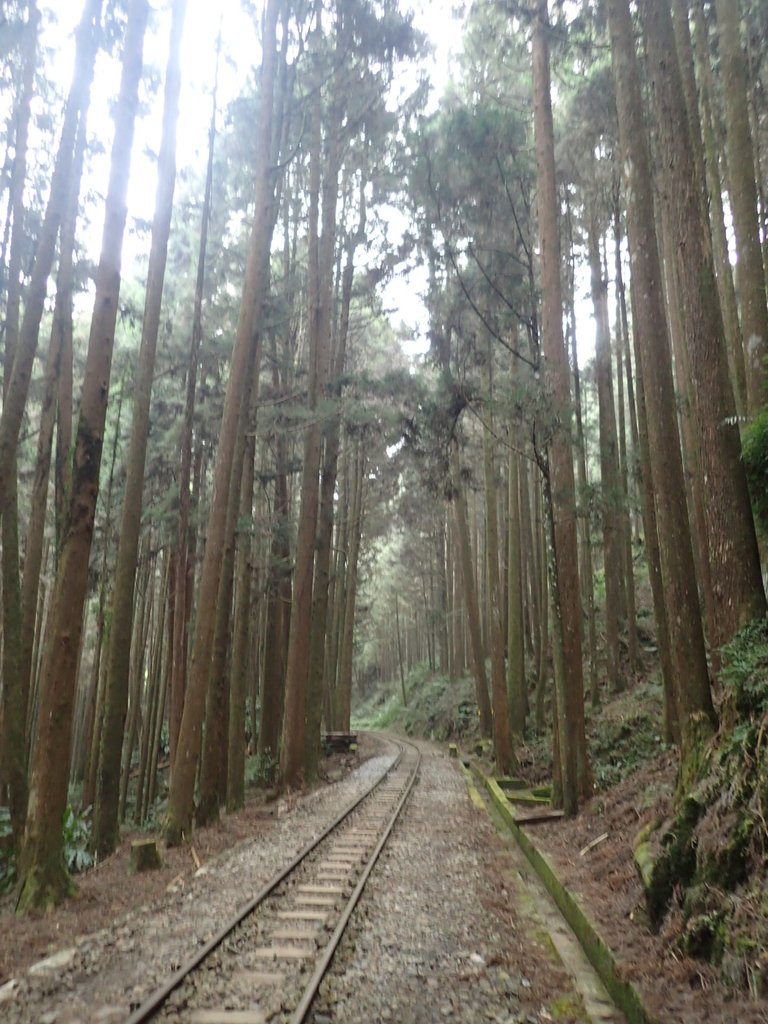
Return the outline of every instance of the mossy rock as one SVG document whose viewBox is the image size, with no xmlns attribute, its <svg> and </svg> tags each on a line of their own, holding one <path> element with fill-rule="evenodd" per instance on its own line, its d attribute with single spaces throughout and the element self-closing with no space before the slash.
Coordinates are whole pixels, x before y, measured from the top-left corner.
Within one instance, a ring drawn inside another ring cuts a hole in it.
<svg viewBox="0 0 768 1024">
<path fill-rule="evenodd" d="M 634 862 L 643 885 L 650 922 L 653 929 L 658 929 L 666 913 L 676 886 L 689 884 L 694 877 L 697 864 L 696 860 L 695 829 L 704 811 L 704 806 L 697 797 L 690 795 L 684 798 L 673 823 L 658 836 L 655 823 L 641 831 L 634 841 Z"/>
<path fill-rule="evenodd" d="M 682 950 L 689 956 L 717 964 L 721 962 L 728 940 L 728 930 L 722 914 L 717 912 L 699 914 L 689 918 L 686 923 L 680 942 Z"/>
</svg>

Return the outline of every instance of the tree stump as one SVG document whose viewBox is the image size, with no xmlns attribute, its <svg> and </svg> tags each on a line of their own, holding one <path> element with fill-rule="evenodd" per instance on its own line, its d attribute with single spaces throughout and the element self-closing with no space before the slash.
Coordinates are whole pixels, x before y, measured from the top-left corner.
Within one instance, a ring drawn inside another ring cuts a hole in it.
<svg viewBox="0 0 768 1024">
<path fill-rule="evenodd" d="M 454 742 L 449 745 L 449 756 L 454 759 L 458 757 L 458 751 L 457 746 Z"/>
<path fill-rule="evenodd" d="M 156 840 L 148 838 L 131 842 L 130 863 L 130 873 L 139 873 L 160 868 L 162 864 L 160 854 Z"/>
</svg>

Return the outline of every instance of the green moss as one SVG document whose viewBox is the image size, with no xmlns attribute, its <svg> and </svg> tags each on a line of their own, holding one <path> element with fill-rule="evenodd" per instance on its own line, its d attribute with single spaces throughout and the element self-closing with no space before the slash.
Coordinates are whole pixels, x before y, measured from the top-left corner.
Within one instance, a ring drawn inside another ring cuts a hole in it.
<svg viewBox="0 0 768 1024">
<path fill-rule="evenodd" d="M 575 994 L 567 994 L 559 997 L 549 1004 L 549 1013 L 554 1021 L 583 1022 L 589 1024 L 590 1018 L 585 1009 L 581 999 Z"/>
</svg>

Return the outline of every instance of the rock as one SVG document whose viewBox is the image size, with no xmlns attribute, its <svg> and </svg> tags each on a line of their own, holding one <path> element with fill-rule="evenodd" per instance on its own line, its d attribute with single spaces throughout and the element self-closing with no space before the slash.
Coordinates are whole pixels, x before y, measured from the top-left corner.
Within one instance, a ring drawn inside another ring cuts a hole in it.
<svg viewBox="0 0 768 1024">
<path fill-rule="evenodd" d="M 28 970 L 28 974 L 34 976 L 42 976 L 55 974 L 64 970 L 70 966 L 73 962 L 77 953 L 76 948 L 68 948 L 59 951 L 44 959 L 33 964 Z"/>
<path fill-rule="evenodd" d="M 11 979 L 0 987 L 0 1004 L 7 1002 L 14 998 L 18 992 L 19 982 L 17 979 Z"/>
</svg>

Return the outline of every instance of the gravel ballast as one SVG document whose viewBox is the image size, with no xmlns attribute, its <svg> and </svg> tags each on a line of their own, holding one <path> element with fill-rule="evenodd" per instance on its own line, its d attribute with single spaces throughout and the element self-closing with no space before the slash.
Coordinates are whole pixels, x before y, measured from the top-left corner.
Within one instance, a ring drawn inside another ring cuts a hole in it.
<svg viewBox="0 0 768 1024">
<path fill-rule="evenodd" d="M 412 1024 L 446 1020 L 510 1024 L 584 1020 L 584 1012 L 567 975 L 546 940 L 517 915 L 503 879 L 508 854 L 485 814 L 472 806 L 461 773 L 442 751 L 425 744 L 420 780 L 378 864 L 316 1005 L 315 1024 L 388 1021 Z M 7 907 L 0 922 L 0 962 L 5 968 L 0 989 L 0 1019 L 8 1024 L 107 1024 L 120 1021 L 181 963 L 226 922 L 235 911 L 380 774 L 393 755 L 389 743 L 339 782 L 280 802 L 270 817 L 243 818 L 246 835 L 231 849 L 206 859 L 198 871 L 180 871 L 168 880 L 172 851 L 167 851 L 164 881 L 127 874 L 127 856 L 82 881 L 79 902 L 92 922 L 95 900 L 104 926 L 86 933 L 78 928 L 77 901 L 39 923 L 49 937 L 44 958 L 31 965 L 24 949 L 33 947 L 33 921 L 17 922 Z M 134 890 L 133 908 L 125 910 L 126 886 Z"/>
</svg>

